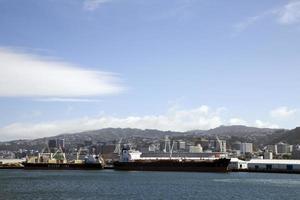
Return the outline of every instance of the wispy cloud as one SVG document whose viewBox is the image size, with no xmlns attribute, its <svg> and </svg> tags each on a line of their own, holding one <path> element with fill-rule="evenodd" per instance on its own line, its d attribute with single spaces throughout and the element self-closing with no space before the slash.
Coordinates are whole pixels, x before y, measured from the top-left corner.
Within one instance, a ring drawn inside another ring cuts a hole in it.
<svg viewBox="0 0 300 200">
<path fill-rule="evenodd" d="M 39 98 L 46 97 L 50 98 L 55 97 L 53 100 L 59 100 L 59 98 L 80 98 L 103 95 L 116 94 L 122 92 L 123 88 L 118 77 L 114 74 L 106 72 L 86 70 L 75 65 L 51 59 L 29 54 L 16 52 L 10 49 L 0 48 L 0 96 L 5 97 L 32 97 Z"/>
<path fill-rule="evenodd" d="M 35 101 L 48 102 L 81 102 L 79 103 L 84 102 L 88 102 L 86 103 L 93 102 L 100 102 L 100 100 L 98 99 L 93 99 L 77 98 L 38 98 L 40 99 L 35 99 Z"/>
<path fill-rule="evenodd" d="M 276 14 L 277 14 L 278 18 L 278 22 L 282 24 L 292 24 L 299 23 L 300 21 L 300 1 L 298 0 L 293 0 L 295 1 L 291 1 L 282 8 L 278 10 Z"/>
<path fill-rule="evenodd" d="M 222 117 L 223 108 L 214 108 L 204 105 L 192 109 L 181 109 L 177 106 L 169 108 L 167 112 L 160 115 L 153 115 L 135 116 L 119 117 L 107 116 L 103 115 L 99 117 L 87 117 L 79 119 L 63 121 L 56 121 L 32 124 L 24 123 L 13 123 L 0 128 L 0 140 L 7 140 L 25 138 L 33 138 L 49 136 L 65 133 L 77 132 L 111 127 L 116 128 L 131 128 L 150 129 L 169 130 L 178 131 L 197 130 L 195 129 L 205 130 L 217 127 L 221 125 L 245 125 L 269 128 L 278 128 L 277 124 L 257 120 L 251 124 L 240 118 L 226 119 Z"/>
<path fill-rule="evenodd" d="M 270 116 L 274 118 L 288 118 L 294 115 L 294 113 L 295 115 L 297 110 L 295 109 L 291 109 L 285 106 L 281 106 L 283 107 L 279 107 L 274 109 L 270 111 Z"/>
<path fill-rule="evenodd" d="M 262 13 L 248 18 L 234 25 L 235 33 L 235 35 L 241 32 L 242 32 L 259 21 L 264 19 L 268 17 L 272 17 L 274 19 L 280 24 L 284 25 L 288 25 L 295 24 L 300 22 L 300 0 L 293 0 L 282 6 L 277 8 L 273 8 Z"/>
<path fill-rule="evenodd" d="M 274 11 L 267 11 L 263 13 L 255 16 L 249 17 L 245 20 L 238 23 L 234 25 L 235 32 L 238 33 L 242 32 L 252 25 L 259 21 L 259 20 L 263 19 L 268 16 L 274 13 Z"/>
<path fill-rule="evenodd" d="M 84 0 L 83 4 L 83 8 L 86 10 L 91 11 L 95 10 L 101 5 L 109 2 L 113 0 Z"/>
</svg>

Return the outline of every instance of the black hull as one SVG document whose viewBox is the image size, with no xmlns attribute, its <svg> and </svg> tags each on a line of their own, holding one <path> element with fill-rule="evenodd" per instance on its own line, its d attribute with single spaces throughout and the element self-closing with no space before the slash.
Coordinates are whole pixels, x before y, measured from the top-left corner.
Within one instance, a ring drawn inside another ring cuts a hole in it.
<svg viewBox="0 0 300 200">
<path fill-rule="evenodd" d="M 99 163 L 92 164 L 84 164 L 66 163 L 55 164 L 53 163 L 23 163 L 25 171 L 26 170 L 99 170 L 103 169 L 103 165 Z"/>
<path fill-rule="evenodd" d="M 228 167 L 230 160 L 231 159 L 219 159 L 215 160 L 211 160 L 189 161 L 167 160 L 142 160 L 131 162 L 120 162 L 118 161 L 114 163 L 114 167 L 116 170 L 137 171 L 170 171 L 197 172 L 228 172 Z"/>
</svg>

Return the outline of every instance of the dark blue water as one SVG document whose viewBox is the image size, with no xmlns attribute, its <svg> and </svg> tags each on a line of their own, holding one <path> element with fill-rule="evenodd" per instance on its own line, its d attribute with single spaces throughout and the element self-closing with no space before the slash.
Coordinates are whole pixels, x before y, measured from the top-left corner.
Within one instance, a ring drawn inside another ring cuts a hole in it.
<svg viewBox="0 0 300 200">
<path fill-rule="evenodd" d="M 62 199 L 153 199 L 206 199 L 210 200 L 219 199 L 261 199 L 265 200 L 274 199 L 300 199 L 300 175 L 280 174 L 246 173 L 229 173 L 225 174 L 215 173 L 197 173 L 155 172 L 120 172 L 111 170 L 95 171 L 34 171 L 12 170 L 0 170 L 0 198 L 5 200 L 14 199 L 53 199 L 57 200 Z"/>
</svg>

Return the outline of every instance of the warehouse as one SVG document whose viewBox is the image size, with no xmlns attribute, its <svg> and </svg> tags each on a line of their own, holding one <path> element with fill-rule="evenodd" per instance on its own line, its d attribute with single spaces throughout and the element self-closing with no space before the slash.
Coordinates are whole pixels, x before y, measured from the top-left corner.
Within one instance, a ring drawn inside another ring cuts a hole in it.
<svg viewBox="0 0 300 200">
<path fill-rule="evenodd" d="M 248 162 L 248 170 L 251 171 L 260 171 L 279 172 L 295 172 L 300 173 L 300 160 L 287 160 L 269 159 L 253 159 Z"/>
</svg>

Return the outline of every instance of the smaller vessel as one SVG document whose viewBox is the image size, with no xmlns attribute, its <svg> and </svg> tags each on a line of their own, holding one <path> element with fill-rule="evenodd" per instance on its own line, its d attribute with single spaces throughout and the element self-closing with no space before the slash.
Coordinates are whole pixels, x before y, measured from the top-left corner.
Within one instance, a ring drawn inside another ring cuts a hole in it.
<svg viewBox="0 0 300 200">
<path fill-rule="evenodd" d="M 192 158 L 172 157 L 170 154 L 170 157 L 153 157 L 149 158 L 141 157 L 142 153 L 138 151 L 124 148 L 122 151 L 119 161 L 114 162 L 114 168 L 117 170 L 123 170 L 146 171 L 175 171 L 198 172 L 227 172 L 229 163 L 230 163 L 230 159 L 224 158 Z"/>
<path fill-rule="evenodd" d="M 80 160 L 79 157 L 81 150 L 81 148 L 77 154 L 77 159 L 72 161 L 68 162 L 65 155 L 61 149 L 59 149 L 54 153 L 39 153 L 38 156 L 32 157 L 26 159 L 26 162 L 23 163 L 24 169 L 35 170 L 33 169 L 50 170 L 100 170 L 104 168 L 104 161 L 100 155 L 86 155 L 83 160 Z"/>
</svg>

